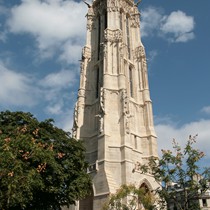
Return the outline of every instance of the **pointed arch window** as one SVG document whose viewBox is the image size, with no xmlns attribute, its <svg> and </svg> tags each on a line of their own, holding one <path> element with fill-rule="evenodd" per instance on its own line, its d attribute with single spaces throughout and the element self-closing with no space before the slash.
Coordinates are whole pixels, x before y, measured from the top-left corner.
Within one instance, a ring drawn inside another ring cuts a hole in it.
<svg viewBox="0 0 210 210">
<path fill-rule="evenodd" d="M 120 13 L 119 17 L 120 21 L 120 28 L 123 32 L 123 15 L 121 10 Z"/>
<path fill-rule="evenodd" d="M 100 86 L 99 75 L 99 68 L 97 68 L 96 71 L 96 77 L 95 75 L 96 79 L 96 83 L 95 90 L 96 96 L 95 94 L 96 100 L 99 96 L 99 90 Z"/>
<path fill-rule="evenodd" d="M 108 19 L 107 15 L 107 11 L 104 11 L 104 29 L 106 29 L 108 25 L 108 20 L 107 17 Z"/>
<path fill-rule="evenodd" d="M 126 16 L 126 33 L 127 41 L 128 53 L 128 57 L 130 60 L 130 33 L 129 22 L 129 18 L 130 17 Z"/>
<path fill-rule="evenodd" d="M 98 15 L 98 35 L 97 33 L 98 37 L 97 50 L 97 57 L 99 61 L 100 55 L 100 49 L 101 35 L 101 24 L 100 15 Z"/>
<path fill-rule="evenodd" d="M 130 91 L 130 95 L 133 99 L 134 94 L 133 93 L 133 68 L 132 70 L 131 66 L 129 66 L 129 87 Z"/>
</svg>

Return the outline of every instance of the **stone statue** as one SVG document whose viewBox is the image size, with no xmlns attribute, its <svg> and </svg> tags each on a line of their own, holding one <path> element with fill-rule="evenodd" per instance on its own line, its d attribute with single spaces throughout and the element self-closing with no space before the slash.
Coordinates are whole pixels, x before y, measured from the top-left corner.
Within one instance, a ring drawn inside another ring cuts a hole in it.
<svg viewBox="0 0 210 210">
<path fill-rule="evenodd" d="M 137 7 L 138 7 L 139 3 L 140 4 L 142 0 L 137 0 L 139 1 L 135 4 L 133 5 Z"/>
</svg>

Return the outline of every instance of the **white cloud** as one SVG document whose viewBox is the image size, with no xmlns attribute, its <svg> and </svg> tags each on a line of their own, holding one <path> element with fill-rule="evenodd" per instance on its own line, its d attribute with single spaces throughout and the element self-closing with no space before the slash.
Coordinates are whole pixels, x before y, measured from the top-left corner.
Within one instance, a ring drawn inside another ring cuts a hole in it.
<svg viewBox="0 0 210 210">
<path fill-rule="evenodd" d="M 60 127 L 66 131 L 71 132 L 71 131 L 73 124 L 73 120 L 72 115 L 73 117 L 73 109 L 69 109 L 65 111 L 65 113 L 64 111 L 62 115 L 60 115 L 60 117 L 56 123 L 58 127 Z"/>
<path fill-rule="evenodd" d="M 55 104 L 49 105 L 46 107 L 46 111 L 51 114 L 57 115 L 63 113 L 63 104 L 64 106 L 63 101 L 60 101 Z"/>
<path fill-rule="evenodd" d="M 81 55 L 82 49 L 81 45 L 73 43 L 69 41 L 70 42 L 66 42 L 66 43 L 63 47 L 63 53 L 60 55 L 59 60 L 61 61 L 65 61 L 70 64 L 72 63 L 73 64 L 78 64 L 78 60 L 81 59 Z"/>
<path fill-rule="evenodd" d="M 180 11 L 173 11 L 169 16 L 165 16 L 162 21 L 161 30 L 165 35 L 172 35 L 171 39 L 175 42 L 185 42 L 194 38 L 194 34 L 193 32 L 195 24 L 194 19 L 192 16 L 187 16 L 184 12 Z"/>
<path fill-rule="evenodd" d="M 76 75 L 76 71 L 72 70 L 63 69 L 63 70 L 49 74 L 39 81 L 39 85 L 43 88 L 42 91 L 44 100 L 48 103 L 45 108 L 45 112 L 51 115 L 64 116 L 65 116 L 66 110 L 66 106 L 69 108 L 72 104 L 71 96 L 74 92 L 74 90 L 69 89 L 74 86 L 77 81 Z"/>
<path fill-rule="evenodd" d="M 155 127 L 157 133 L 158 139 L 158 144 L 159 150 L 162 149 L 172 149 L 172 140 L 175 139 L 183 146 L 186 143 L 189 136 L 190 135 L 194 136 L 194 135 L 198 134 L 196 146 L 198 148 L 202 151 L 204 151 L 207 157 L 210 158 L 209 147 L 210 149 L 210 129 L 209 131 L 210 125 L 210 120 L 206 120 L 202 119 L 201 120 L 189 123 L 184 125 L 180 127 L 178 127 L 172 124 L 165 124 L 167 123 L 157 124 Z"/>
<path fill-rule="evenodd" d="M 189 33 L 180 34 L 179 36 L 175 37 L 176 38 L 171 41 L 178 42 L 186 42 L 195 38 L 195 36 L 193 32 L 189 32 Z"/>
<path fill-rule="evenodd" d="M 141 23 L 141 35 L 142 37 L 149 36 L 153 35 L 154 32 L 155 34 L 157 29 L 158 30 L 160 24 L 163 16 L 163 14 L 162 10 L 154 7 L 149 7 L 147 8 L 141 12 L 141 18 L 142 16 Z"/>
<path fill-rule="evenodd" d="M 56 91 L 50 90 L 46 90 L 45 95 L 45 99 L 47 102 L 47 104 L 44 110 L 47 114 L 52 116 L 53 115 L 57 120 L 58 125 L 59 123 L 59 127 L 65 128 L 68 127 L 63 125 L 65 124 L 69 125 L 68 126 L 72 124 L 72 116 L 73 116 L 72 111 L 71 112 L 72 115 L 70 115 L 69 113 L 69 109 L 72 110 L 72 109 L 76 101 L 72 100 L 71 94 L 74 93 L 67 89 L 66 91 L 60 91 L 54 90 Z"/>
<path fill-rule="evenodd" d="M 18 106 L 22 105 L 27 106 L 31 106 L 37 103 L 36 99 L 37 95 L 35 90 L 34 89 L 32 84 L 34 79 L 23 74 L 19 73 L 18 73 L 7 68 L 0 61 L 0 82 L 1 86 L 0 91 L 0 98 L 1 104 L 8 105 L 14 105 Z"/>
<path fill-rule="evenodd" d="M 58 89 L 65 88 L 71 86 L 75 83 L 76 79 L 76 75 L 74 71 L 70 70 L 61 70 L 61 71 L 54 73 L 49 74 L 43 79 L 39 82 L 41 86 L 46 87 L 44 88 L 49 88 Z"/>
<path fill-rule="evenodd" d="M 73 110 L 71 106 L 74 104 L 74 100 L 72 101 L 71 93 L 72 95 L 75 92 L 71 92 L 69 88 L 70 86 L 74 85 L 75 80 L 75 76 L 72 71 L 64 70 L 59 71 L 55 73 L 50 74 L 40 81 L 36 78 L 28 74 L 19 73 L 9 69 L 0 61 L 0 82 L 1 86 L 0 91 L 0 98 L 1 106 L 8 108 L 12 106 L 14 109 L 18 107 L 24 107 L 37 105 L 41 105 L 41 108 L 45 104 L 43 110 L 50 116 L 56 119 L 56 124 L 67 131 L 71 131 L 72 126 L 72 122 Z"/>
<path fill-rule="evenodd" d="M 62 70 L 57 72 L 46 75 L 44 79 L 40 80 L 32 75 L 28 74 L 20 73 L 16 72 L 5 67 L 5 66 L 0 60 L 0 82 L 1 86 L 0 91 L 0 98 L 1 106 L 6 106 L 4 107 L 12 106 L 16 107 L 21 106 L 29 106 L 40 105 L 47 102 L 47 104 L 44 108 L 48 114 L 55 115 L 64 114 L 66 104 L 71 102 L 71 93 L 70 89 L 75 83 L 76 79 L 76 75 L 75 71 L 66 70 Z"/>
<path fill-rule="evenodd" d="M 209 115 L 210 113 L 210 106 L 206 106 L 202 108 L 201 111 L 202 112 Z"/>
<path fill-rule="evenodd" d="M 12 8 L 11 12 L 11 16 L 8 22 L 10 32 L 15 33 L 27 33 L 33 35 L 38 43 L 38 47 L 41 52 L 44 52 L 44 56 L 47 57 L 46 52 L 48 56 L 52 56 L 53 48 L 62 50 L 65 55 L 65 50 L 64 46 L 69 40 L 76 45 L 82 46 L 85 36 L 85 23 L 86 21 L 85 16 L 87 9 L 83 2 L 56 0 L 22 0 L 21 4 Z M 72 53 L 69 55 L 73 55 L 79 51 L 72 49 Z M 51 54 L 49 53 L 51 50 Z"/>
<path fill-rule="evenodd" d="M 141 33 L 142 37 L 152 36 L 155 35 L 160 36 L 165 39 L 171 42 L 186 42 L 190 40 L 194 39 L 195 35 L 193 31 L 195 26 L 195 22 L 193 16 L 189 16 L 187 15 L 182 11 L 174 11 L 169 14 L 170 15 L 165 15 L 161 9 L 153 7 L 149 7 L 147 8 L 141 12 L 142 16 L 141 29 Z"/>
</svg>

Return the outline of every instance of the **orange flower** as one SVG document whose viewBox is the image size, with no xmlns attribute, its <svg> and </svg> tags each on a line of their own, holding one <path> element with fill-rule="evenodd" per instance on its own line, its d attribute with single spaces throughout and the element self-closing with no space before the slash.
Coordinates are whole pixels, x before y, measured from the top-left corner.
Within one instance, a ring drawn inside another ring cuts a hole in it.
<svg viewBox="0 0 210 210">
<path fill-rule="evenodd" d="M 29 157 L 30 153 L 28 152 L 24 153 L 22 156 L 26 161 Z"/>
<path fill-rule="evenodd" d="M 62 158 L 66 155 L 63 153 L 58 153 L 57 156 L 60 160 Z"/>
<path fill-rule="evenodd" d="M 48 149 L 51 151 L 53 151 L 53 149 L 54 145 L 52 144 L 51 144 Z"/>
<path fill-rule="evenodd" d="M 11 140 L 9 137 L 4 139 L 6 143 L 9 143 Z"/>
<path fill-rule="evenodd" d="M 20 131 L 24 133 L 27 131 L 27 125 L 24 125 L 22 129 Z"/>
<path fill-rule="evenodd" d="M 38 128 L 34 130 L 33 133 L 35 136 L 38 136 L 39 129 Z"/>
<path fill-rule="evenodd" d="M 43 164 L 38 165 L 37 170 L 38 173 L 42 172 L 43 170 L 43 173 L 46 169 L 46 163 L 41 163 Z"/>
<path fill-rule="evenodd" d="M 31 139 L 33 143 L 34 145 L 35 143 L 35 139 L 32 137 Z"/>
<path fill-rule="evenodd" d="M 9 171 L 8 176 L 13 177 L 14 176 L 14 172 L 12 172 L 14 171 L 10 172 Z"/>
</svg>

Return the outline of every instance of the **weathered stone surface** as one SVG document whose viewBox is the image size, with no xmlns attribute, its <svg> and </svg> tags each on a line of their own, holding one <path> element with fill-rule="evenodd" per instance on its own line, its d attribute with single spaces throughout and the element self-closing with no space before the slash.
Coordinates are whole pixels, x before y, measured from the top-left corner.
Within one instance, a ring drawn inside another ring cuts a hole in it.
<svg viewBox="0 0 210 210">
<path fill-rule="evenodd" d="M 87 150 L 86 157 L 90 164 L 88 171 L 91 175 L 93 179 L 93 195 L 89 198 L 81 202 L 76 208 L 82 210 L 100 210 L 109 193 L 113 193 L 123 184 L 135 183 L 139 188 L 143 183 L 147 185 L 150 190 L 154 188 L 158 185 L 150 175 L 142 175 L 138 170 L 139 164 L 145 163 L 150 156 L 157 156 L 157 149 L 156 136 L 153 123 L 152 105 L 149 90 L 146 59 L 145 51 L 140 39 L 140 22 L 138 9 L 132 0 L 95 0 L 89 9 L 87 16 L 87 41 L 82 54 L 80 84 L 75 112 L 74 134 L 76 138 L 84 140 Z"/>
</svg>

